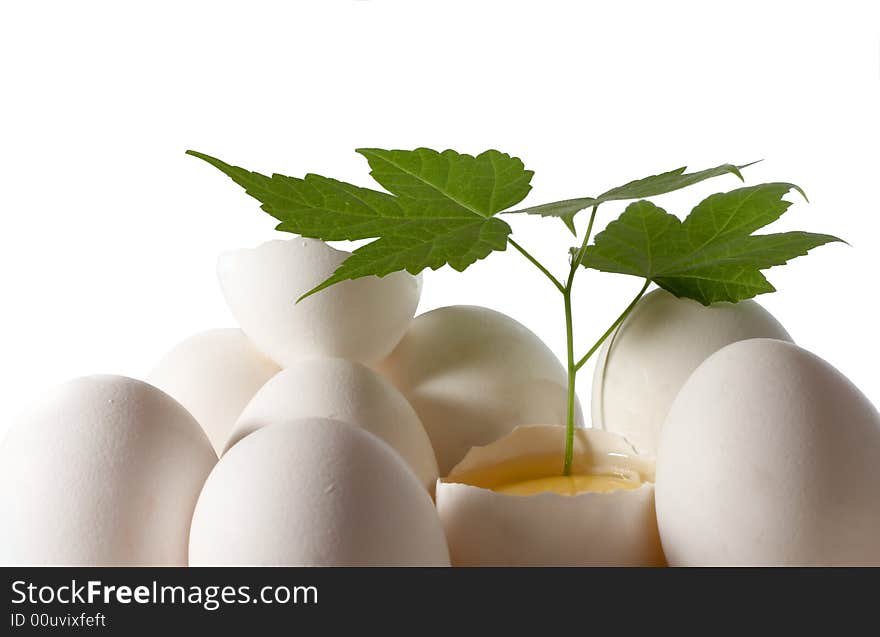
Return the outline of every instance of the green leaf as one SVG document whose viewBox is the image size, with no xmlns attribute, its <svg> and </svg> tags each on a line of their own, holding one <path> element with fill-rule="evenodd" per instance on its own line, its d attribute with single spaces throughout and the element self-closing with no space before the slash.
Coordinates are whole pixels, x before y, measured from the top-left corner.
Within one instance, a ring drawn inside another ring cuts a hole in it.
<svg viewBox="0 0 880 637">
<path fill-rule="evenodd" d="M 735 174 L 742 182 L 743 180 L 740 170 L 752 165 L 757 162 L 753 162 L 740 166 L 725 164 L 712 168 L 692 173 L 685 173 L 686 167 L 682 167 L 668 172 L 633 181 L 610 190 L 597 198 L 602 201 L 637 199 L 655 196 L 675 191 L 698 183 L 711 178 L 728 174 Z"/>
<path fill-rule="evenodd" d="M 427 208 L 447 210 L 457 208 L 464 212 L 489 217 L 522 201 L 528 193 L 533 172 L 525 169 L 521 160 L 495 150 L 488 150 L 475 157 L 446 149 L 442 153 L 422 147 L 412 151 L 364 148 L 356 150 L 367 159 L 371 169 L 371 176 L 388 191 Z"/>
<path fill-rule="evenodd" d="M 595 237 L 594 243 L 586 249 L 582 263 L 586 267 L 608 272 L 632 275 L 648 279 L 677 296 L 690 298 L 707 305 L 718 302 L 735 302 L 775 290 L 760 271 L 782 264 L 816 247 L 841 240 L 829 235 L 800 232 L 755 235 L 751 233 L 778 219 L 792 204 L 781 198 L 797 186 L 785 183 L 769 183 L 712 195 L 697 205 L 683 222 L 650 202 L 640 201 L 630 204 L 620 216 Z"/>
<path fill-rule="evenodd" d="M 780 182 L 740 188 L 729 192 L 710 195 L 696 206 L 685 220 L 683 226 L 690 241 L 695 245 L 720 241 L 727 237 L 749 234 L 777 220 L 792 204 L 782 198 L 791 190 L 795 190 L 806 198 L 802 190 L 794 184 Z"/>
<path fill-rule="evenodd" d="M 446 264 L 460 271 L 494 251 L 506 249 L 510 226 L 492 215 L 521 201 L 529 191 L 532 172 L 525 169 L 520 159 L 492 150 L 474 157 L 449 150 L 442 152 L 421 148 L 413 151 L 362 149 L 358 151 L 367 158 L 374 178 L 389 192 L 381 192 L 310 174 L 301 179 L 277 174 L 270 177 L 234 166 L 202 153 L 187 151 L 222 171 L 262 204 L 262 209 L 280 221 L 276 229 L 326 241 L 370 239 L 376 240 L 359 248 L 325 281 L 305 294 L 303 298 L 341 281 L 374 275 L 379 276 L 402 270 L 416 274 L 427 268 L 436 269 Z"/>
<path fill-rule="evenodd" d="M 743 181 L 741 170 L 757 162 L 753 162 L 740 166 L 725 164 L 712 168 L 692 173 L 685 173 L 686 167 L 682 167 L 663 173 L 632 181 L 607 191 L 597 197 L 589 197 L 570 199 L 512 211 L 507 214 L 519 213 L 532 214 L 547 217 L 559 217 L 575 235 L 574 216 L 582 210 L 596 206 L 606 202 L 648 198 L 675 191 L 698 183 L 711 178 L 728 174 L 733 174 Z"/>
<path fill-rule="evenodd" d="M 377 237 L 395 227 L 406 215 L 396 198 L 388 194 L 354 186 L 346 183 L 312 174 L 301 179 L 274 174 L 270 177 L 227 164 L 218 159 L 193 151 L 186 151 L 219 169 L 245 189 L 247 193 L 262 203 L 261 208 L 282 222 L 277 229 L 326 240 L 353 240 Z"/>
<path fill-rule="evenodd" d="M 483 221 L 475 220 L 470 222 L 449 224 L 444 228 L 421 225 L 411 225 L 394 234 L 375 241 L 355 250 L 350 257 L 339 266 L 332 276 L 301 297 L 305 298 L 342 281 L 373 275 L 380 276 L 403 270 L 416 274 L 426 268 L 437 269 L 447 264 L 457 271 L 463 271 L 474 262 L 487 256 L 493 251 L 505 249 L 511 229 L 503 220 L 491 218 Z"/>
</svg>

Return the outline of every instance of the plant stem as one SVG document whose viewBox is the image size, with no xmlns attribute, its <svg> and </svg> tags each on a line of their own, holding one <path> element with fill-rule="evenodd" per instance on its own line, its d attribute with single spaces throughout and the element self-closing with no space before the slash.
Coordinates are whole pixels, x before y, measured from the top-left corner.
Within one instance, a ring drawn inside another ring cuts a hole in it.
<svg viewBox="0 0 880 637">
<path fill-rule="evenodd" d="M 560 292 L 564 293 L 565 289 L 559 280 L 544 266 L 526 250 L 511 238 L 508 236 L 508 243 L 521 253 L 521 254 L 535 266 L 549 279 Z"/>
<path fill-rule="evenodd" d="M 646 280 L 642 288 L 632 301 L 627 307 L 583 357 L 575 364 L 575 371 L 579 370 L 601 346 L 604 342 L 625 319 L 632 311 L 637 303 L 645 293 L 650 283 L 650 280 Z"/>
<path fill-rule="evenodd" d="M 574 359 L 573 336 L 573 320 L 571 302 L 571 292 L 570 285 L 567 285 L 563 293 L 565 313 L 567 352 L 567 400 L 565 449 L 564 456 L 563 475 L 567 476 L 571 475 L 571 468 L 573 459 L 574 425 L 575 384 L 577 371 Z"/>
<path fill-rule="evenodd" d="M 574 412 L 576 377 L 578 369 L 574 359 L 573 328 L 573 318 L 571 302 L 574 277 L 582 262 L 584 253 L 591 235 L 598 207 L 593 206 L 587 228 L 580 248 L 572 260 L 569 275 L 565 286 L 562 291 L 564 300 L 566 327 L 567 355 L 567 401 L 565 445 L 563 469 L 563 476 L 571 476 L 573 457 L 574 434 L 575 430 Z"/>
<path fill-rule="evenodd" d="M 592 207 L 592 209 L 588 224 L 581 246 L 572 262 L 572 266 L 570 272 L 568 281 L 566 286 L 570 292 L 573 282 L 574 274 L 582 262 L 584 253 L 591 235 L 598 208 L 598 205 Z"/>
<path fill-rule="evenodd" d="M 593 206 L 589 222 L 581 246 L 572 260 L 568 277 L 564 285 L 542 264 L 525 249 L 508 236 L 508 242 L 551 281 L 556 288 L 563 296 L 565 316 L 567 365 L 567 395 L 566 426 L 563 475 L 570 476 L 572 471 L 575 424 L 575 389 L 577 373 L 581 368 L 631 312 L 648 288 L 650 281 L 646 280 L 638 294 L 583 358 L 576 362 L 574 356 L 574 341 L 572 299 L 572 290 L 575 276 L 582 263 L 585 251 L 591 236 L 598 206 Z"/>
</svg>

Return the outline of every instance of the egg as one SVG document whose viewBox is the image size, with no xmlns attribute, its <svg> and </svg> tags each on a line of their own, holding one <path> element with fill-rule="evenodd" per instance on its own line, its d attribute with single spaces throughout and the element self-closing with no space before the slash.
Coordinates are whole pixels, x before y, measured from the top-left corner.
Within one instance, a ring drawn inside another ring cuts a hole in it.
<svg viewBox="0 0 880 637">
<path fill-rule="evenodd" d="M 736 304 L 722 303 L 706 307 L 695 301 L 677 297 L 659 288 L 645 296 L 613 335 L 606 341 L 597 357 L 593 379 L 591 408 L 592 426 L 621 434 L 641 453 L 656 455 L 661 427 L 672 403 L 684 382 L 703 360 L 726 345 L 740 340 L 763 337 L 791 341 L 789 334 L 772 315 L 754 301 L 744 301 Z"/>
<path fill-rule="evenodd" d="M 380 278 L 374 276 L 341 282 L 297 303 L 299 297 L 327 279 L 351 255 L 314 239 L 271 240 L 255 248 L 224 253 L 218 260 L 218 275 L 228 306 L 242 329 L 261 351 L 284 368 L 303 358 L 316 357 L 338 357 L 371 364 L 387 356 L 402 337 L 414 314 L 420 297 L 422 279 L 401 271 Z"/>
<path fill-rule="evenodd" d="M 661 435 L 657 469 L 656 500 L 659 528 L 667 558 L 672 565 L 880 565 L 880 415 L 863 394 L 835 368 L 817 356 L 791 343 L 757 338 L 729 345 L 708 358 L 688 379 L 672 405 Z"/>
<path fill-rule="evenodd" d="M 431 497 L 397 453 L 377 437 L 357 427 L 329 419 L 311 418 L 294 423 L 262 427 L 241 440 L 223 456 L 206 482 L 194 513 L 190 543 L 190 564 L 197 565 L 406 566 L 410 565 L 449 566 L 448 548 Z"/>
<path fill-rule="evenodd" d="M 240 329 L 212 329 L 195 335 L 180 343 L 165 355 L 147 378 L 150 383 L 166 392 L 187 408 L 201 425 L 218 454 L 222 450 L 240 413 L 261 386 L 280 371 L 279 367 L 256 349 Z"/>
<path fill-rule="evenodd" d="M 446 475 L 472 446 L 484 445 L 510 432 L 517 424 L 566 423 L 567 375 L 557 358 L 536 335 L 510 317 L 487 308 L 474 306 L 451 306 L 433 310 L 417 317 L 395 350 L 378 367 L 407 398 L 418 414 L 433 444 L 441 475 Z M 578 425 L 582 424 L 582 416 L 577 408 Z"/>
<path fill-rule="evenodd" d="M 34 409 L 10 428 L 0 448 L 0 560 L 1 564 L 122 566 L 127 565 L 186 565 L 187 544 L 193 510 L 202 486 L 217 459 L 209 441 L 193 417 L 172 398 L 147 383 L 119 376 L 92 376 L 75 379 L 47 393 Z"/>
<path fill-rule="evenodd" d="M 624 439 L 612 433 L 589 429 L 576 429 L 572 477 L 561 476 L 565 441 L 565 426 L 522 426 L 488 446 L 473 448 L 437 487 L 437 508 L 448 539 L 453 566 L 579 566 L 602 565 L 658 565 L 663 563 L 654 507 L 653 459 L 637 455 Z"/>
<path fill-rule="evenodd" d="M 252 432 L 267 425 L 290 422 L 309 417 L 325 417 L 360 427 L 384 440 L 403 457 L 425 487 L 432 493 L 438 476 L 438 468 L 430 441 L 416 413 L 400 392 L 386 379 L 374 371 L 360 364 L 342 359 L 325 358 L 303 360 L 279 373 L 260 389 L 244 410 L 237 422 L 227 444 L 227 449 Z"/>
</svg>

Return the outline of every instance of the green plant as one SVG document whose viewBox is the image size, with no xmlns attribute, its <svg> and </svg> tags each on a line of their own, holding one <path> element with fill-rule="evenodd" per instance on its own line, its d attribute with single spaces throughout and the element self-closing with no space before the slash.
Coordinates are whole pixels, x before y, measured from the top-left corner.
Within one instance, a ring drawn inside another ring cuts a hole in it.
<svg viewBox="0 0 880 637">
<path fill-rule="evenodd" d="M 528 194 L 533 171 L 526 170 L 521 159 L 491 149 L 476 156 L 421 148 L 410 150 L 358 149 L 370 165 L 372 176 L 386 192 L 364 188 L 310 173 L 301 179 L 275 174 L 268 176 L 233 166 L 202 153 L 187 151 L 224 172 L 262 204 L 262 209 L 280 221 L 276 229 L 326 241 L 374 239 L 355 251 L 329 278 L 302 296 L 299 301 L 340 281 L 404 270 L 413 274 L 447 265 L 459 271 L 509 244 L 539 270 L 561 294 L 565 316 L 568 372 L 567 434 L 563 473 L 569 476 L 573 457 L 575 379 L 580 369 L 629 314 L 652 282 L 677 296 L 691 298 L 701 303 L 736 302 L 776 290 L 761 272 L 839 238 L 800 231 L 758 235 L 752 233 L 778 219 L 792 204 L 782 198 L 792 190 L 805 194 L 792 183 L 766 183 L 714 194 L 701 201 L 683 221 L 646 200 L 729 173 L 742 180 L 741 166 L 726 164 L 690 174 L 683 168 L 633 181 L 594 197 L 577 198 L 511 211 Z M 574 347 L 572 297 L 575 275 L 583 267 L 645 279 L 638 294 L 582 357 L 576 357 Z M 564 280 L 556 277 L 511 236 L 512 228 L 498 214 L 529 214 L 560 219 L 576 237 L 576 216 L 583 210 L 591 211 L 580 245 L 569 249 L 569 270 Z M 599 206 L 605 202 L 634 200 L 624 211 L 590 242 Z"/>
</svg>

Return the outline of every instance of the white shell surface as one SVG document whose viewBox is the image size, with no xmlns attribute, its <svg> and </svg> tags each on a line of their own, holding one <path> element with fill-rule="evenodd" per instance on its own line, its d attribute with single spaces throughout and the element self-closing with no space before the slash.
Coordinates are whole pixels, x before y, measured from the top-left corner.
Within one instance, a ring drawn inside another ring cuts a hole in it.
<svg viewBox="0 0 880 637">
<path fill-rule="evenodd" d="M 369 277 L 339 283 L 297 303 L 298 298 L 328 278 L 350 254 L 333 248 L 317 239 L 297 238 L 269 241 L 253 249 L 238 250 L 222 254 L 218 261 L 218 276 L 229 307 L 242 329 L 260 350 L 283 367 L 308 357 L 340 357 L 368 364 L 375 363 L 387 355 L 401 339 L 414 314 L 421 294 L 421 279 L 404 272 L 397 272 L 381 278 Z"/>
<path fill-rule="evenodd" d="M 225 454 L 207 480 L 194 514 L 190 544 L 191 565 L 288 565 L 323 566 L 415 565 L 440 566 L 449 565 L 447 545 L 432 499 L 398 454 L 379 438 L 359 428 L 333 420 L 314 418 L 298 423 L 263 427 L 244 438 Z"/>
<path fill-rule="evenodd" d="M 775 318 L 756 302 L 748 300 L 735 304 L 718 304 L 706 307 L 693 300 L 678 298 L 659 288 L 645 296 L 617 331 L 606 341 L 597 358 L 593 380 L 591 410 L 592 426 L 621 434 L 641 453 L 656 455 L 661 428 L 673 400 L 689 375 L 709 356 L 728 344 L 745 339 L 764 337 L 790 341 L 790 336 Z"/>
<path fill-rule="evenodd" d="M 400 392 L 386 379 L 376 372 L 360 364 L 342 359 L 324 358 L 299 361 L 275 376 L 261 388 L 243 411 L 226 445 L 227 450 L 255 430 L 268 425 L 300 422 L 303 418 L 322 417 L 340 421 L 360 427 L 384 440 L 402 456 L 426 488 L 433 493 L 438 473 L 436 460 L 428 437 L 416 413 Z"/>
<path fill-rule="evenodd" d="M 565 424 L 567 378 L 564 368 L 548 347 L 532 332 L 512 318 L 488 308 L 473 306 L 448 306 L 417 316 L 398 347 L 378 367 L 401 391 L 417 412 L 433 444 L 441 476 L 446 475 L 471 447 L 487 444 L 512 431 L 517 425 L 547 423 Z M 583 425 L 579 405 L 576 416 L 578 426 Z"/>
<path fill-rule="evenodd" d="M 40 565 L 185 565 L 191 517 L 201 487 L 217 459 L 205 434 L 189 413 L 168 395 L 143 382 L 119 376 L 93 376 L 75 379 L 48 392 L 42 402 L 9 429 L 0 449 L 0 563 Z"/>
<path fill-rule="evenodd" d="M 549 493 L 527 496 L 509 495 L 471 484 L 507 483 L 561 472 L 565 433 L 564 426 L 521 426 L 503 438 L 487 446 L 474 448 L 437 487 L 437 508 L 446 532 L 453 566 L 529 566 L 658 565 L 663 563 L 654 508 L 653 459 L 636 455 L 632 448 L 619 436 L 598 430 L 578 429 L 575 433 L 574 473 L 623 470 L 636 473 L 644 481 L 638 488 L 607 493 L 583 493 L 572 496 Z"/>
<path fill-rule="evenodd" d="M 686 382 L 671 409 L 663 430 L 658 458 L 656 500 L 661 539 L 671 565 L 880 565 L 880 416 L 865 396 L 837 370 L 815 355 L 792 344 L 776 340 L 758 339 L 733 343 L 707 359 Z"/>
<path fill-rule="evenodd" d="M 147 381 L 169 394 L 184 406 L 196 419 L 205 431 L 219 455 L 239 415 L 260 387 L 281 370 L 276 364 L 257 350 L 239 328 L 220 328 L 196 334 L 178 344 L 163 357 L 148 377 Z"/>
</svg>

